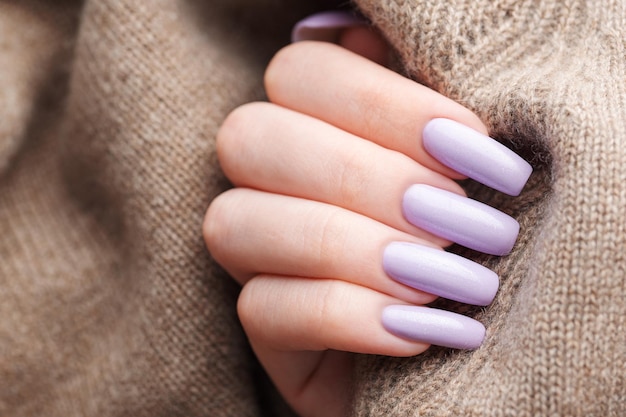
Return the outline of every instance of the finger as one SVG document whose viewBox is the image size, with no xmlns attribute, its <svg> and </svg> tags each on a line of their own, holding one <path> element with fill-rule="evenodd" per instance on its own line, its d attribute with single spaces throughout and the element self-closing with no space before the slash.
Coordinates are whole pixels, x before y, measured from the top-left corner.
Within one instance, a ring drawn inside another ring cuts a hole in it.
<svg viewBox="0 0 626 417">
<path fill-rule="evenodd" d="M 382 65 L 386 65 L 389 60 L 390 47 L 379 32 L 364 18 L 352 12 L 342 11 L 331 11 L 314 14 L 300 21 L 295 25 L 292 34 L 292 41 L 296 42 L 308 40 L 329 42 L 336 43 L 353 52 Z"/>
<path fill-rule="evenodd" d="M 299 42 L 282 49 L 271 62 L 266 72 L 265 79 L 267 93 L 272 102 L 321 119 L 360 137 L 366 138 L 387 148 L 404 153 L 427 167 L 451 177 L 458 178 L 463 177 L 431 157 L 423 147 L 422 132 L 427 122 L 435 118 L 449 118 L 484 133 L 487 129 L 473 113 L 459 104 L 433 91 L 370 61 L 333 44 L 317 42 Z"/>
<path fill-rule="evenodd" d="M 310 277 L 329 277 L 357 283 L 417 304 L 429 303 L 437 297 L 409 287 L 389 278 L 383 270 L 382 259 L 383 250 L 391 241 L 408 241 L 429 246 L 427 242 L 398 231 L 361 215 L 333 206 L 311 201 L 240 188 L 226 192 L 215 199 L 210 206 L 204 228 L 208 247 L 213 257 L 240 283 L 244 283 L 256 274 L 264 273 Z"/>
<path fill-rule="evenodd" d="M 394 356 L 410 356 L 422 353 L 430 343 L 411 341 L 390 333 L 383 327 L 382 312 L 386 306 L 405 303 L 395 298 L 361 286 L 337 280 L 261 275 L 249 281 L 243 288 L 238 303 L 238 313 L 246 333 L 255 346 L 264 346 L 268 349 L 280 351 L 319 351 L 330 349 L 353 352 Z"/>
<path fill-rule="evenodd" d="M 458 348 L 473 349 L 480 346 L 486 331 L 478 321 L 457 314 L 429 308 L 403 305 L 399 300 L 353 284 L 334 280 L 314 280 L 291 277 L 258 276 L 245 285 L 237 305 L 240 318 L 257 356 L 280 391 L 296 410 L 320 410 L 320 404 L 333 404 L 332 410 L 338 413 L 347 399 L 346 385 L 351 367 L 349 357 L 333 352 L 323 353 L 327 349 L 393 356 L 412 356 L 423 352 L 432 343 Z M 343 415 L 339 414 L 317 414 L 322 415 Z"/>
<path fill-rule="evenodd" d="M 339 206 L 362 214 L 395 228 L 429 240 L 441 246 L 447 246 L 449 241 L 434 236 L 408 222 L 404 216 L 401 203 L 405 192 L 412 184 L 425 184 L 464 195 L 460 186 L 450 179 L 422 166 L 407 156 L 362 139 L 312 117 L 268 103 L 253 103 L 241 107 L 232 112 L 223 124 L 217 136 L 218 154 L 222 168 L 231 181 L 236 185 L 320 201 Z"/>
<path fill-rule="evenodd" d="M 316 278 L 332 278 L 357 284 L 414 304 L 423 304 L 432 301 L 436 295 L 471 304 L 486 305 L 491 302 L 498 288 L 498 276 L 483 266 L 435 247 L 424 241 L 384 225 L 369 218 L 335 206 L 312 201 L 240 188 L 227 192 L 216 199 L 210 207 L 205 224 L 207 244 L 214 258 L 242 283 L 259 273 Z"/>
</svg>

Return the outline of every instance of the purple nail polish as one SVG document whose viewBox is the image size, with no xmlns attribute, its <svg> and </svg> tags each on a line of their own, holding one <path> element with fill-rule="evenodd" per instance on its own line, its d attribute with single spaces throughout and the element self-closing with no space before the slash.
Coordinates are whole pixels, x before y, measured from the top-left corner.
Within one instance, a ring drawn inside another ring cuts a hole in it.
<svg viewBox="0 0 626 417">
<path fill-rule="evenodd" d="M 420 306 L 398 305 L 392 305 L 384 308 L 382 315 L 382 324 L 387 331 L 399 337 L 413 341 L 418 341 L 440 346 L 461 349 L 476 349 L 482 344 L 486 332 L 485 328 L 480 322 L 465 316 L 447 311 Z"/>
<path fill-rule="evenodd" d="M 514 152 L 495 140 L 479 132 L 453 120 L 438 118 L 430 121 L 423 130 L 423 143 L 427 152 L 443 164 L 483 184 L 507 194 L 514 196 L 519 195 L 532 172 L 532 167 L 524 160 Z"/>
<path fill-rule="evenodd" d="M 292 42 L 296 42 L 306 40 L 313 40 L 331 42 L 336 42 L 340 31 L 350 27 L 367 25 L 367 21 L 357 15 L 353 12 L 339 11 L 330 11 L 315 14 L 302 20 L 295 25 L 292 31 Z"/>
<path fill-rule="evenodd" d="M 517 238 L 519 231 L 519 224 L 515 219 L 491 207 L 477 201 L 443 190 L 427 185 L 419 184 L 411 186 L 405 193 L 403 200 L 403 209 L 405 217 L 412 224 L 424 230 L 472 249 L 492 255 L 504 255 L 510 252 Z"/>
<path fill-rule="evenodd" d="M 406 242 L 392 242 L 385 248 L 383 256 L 383 267 L 385 271 L 391 278 L 408 286 L 449 299 L 465 303 L 477 305 L 488 305 L 494 298 L 499 286 L 499 278 L 494 272 L 483 266 L 457 255 L 425 246 Z"/>
</svg>

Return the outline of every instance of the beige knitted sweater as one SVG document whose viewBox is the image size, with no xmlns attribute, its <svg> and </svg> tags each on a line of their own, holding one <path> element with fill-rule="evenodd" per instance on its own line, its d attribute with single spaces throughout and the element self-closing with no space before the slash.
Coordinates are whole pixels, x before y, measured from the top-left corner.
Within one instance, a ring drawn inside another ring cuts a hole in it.
<svg viewBox="0 0 626 417">
<path fill-rule="evenodd" d="M 258 416 L 287 415 L 250 353 L 234 312 L 238 287 L 209 259 L 200 233 L 203 214 L 212 198 L 227 187 L 216 162 L 213 138 L 221 120 L 235 105 L 262 98 L 261 73 L 271 54 L 287 41 L 290 28 L 297 19 L 323 6 L 302 1 L 272 0 L 97 0 L 76 1 L 0 0 L 0 416 Z M 492 306 L 465 311 L 485 323 L 489 332 L 484 346 L 473 353 L 434 348 L 423 355 L 405 359 L 359 356 L 354 381 L 353 414 L 362 416 L 626 416 L 626 28 L 626 5 L 623 1 L 534 0 L 356 0 L 356 5 L 379 27 L 392 44 L 407 75 L 474 109 L 494 136 L 530 160 L 536 170 L 522 196 L 511 199 L 468 182 L 469 193 L 517 217 L 523 229 L 513 254 L 501 259 L 463 252 L 495 269 L 502 276 L 502 286 Z"/>
</svg>

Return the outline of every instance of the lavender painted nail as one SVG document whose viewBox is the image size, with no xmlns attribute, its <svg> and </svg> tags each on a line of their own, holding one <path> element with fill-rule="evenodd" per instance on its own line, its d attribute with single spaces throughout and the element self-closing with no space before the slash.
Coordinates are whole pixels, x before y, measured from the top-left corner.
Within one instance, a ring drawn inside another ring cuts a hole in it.
<svg viewBox="0 0 626 417">
<path fill-rule="evenodd" d="M 488 305 L 494 298 L 499 286 L 499 278 L 494 272 L 485 267 L 460 256 L 425 246 L 406 242 L 393 242 L 385 248 L 383 256 L 383 268 L 388 275 L 395 280 L 413 288 L 453 300 L 474 305 Z"/>
<path fill-rule="evenodd" d="M 476 349 L 482 344 L 486 332 L 484 327 L 480 322 L 465 316 L 447 311 L 420 306 L 398 305 L 392 305 L 384 308 L 382 315 L 382 324 L 389 333 L 408 340 L 423 342 L 435 345 L 460 349 Z"/>
<path fill-rule="evenodd" d="M 403 200 L 403 209 L 405 217 L 412 224 L 431 233 L 472 249 L 492 255 L 504 255 L 510 252 L 517 238 L 519 231 L 519 224 L 515 219 L 491 207 L 477 201 L 443 190 L 427 185 L 419 184 L 411 186 L 405 193 Z"/>
<path fill-rule="evenodd" d="M 367 21 L 352 12 L 338 11 L 331 11 L 318 13 L 308 17 L 302 20 L 295 25 L 292 31 L 292 42 L 296 42 L 306 40 L 312 40 L 332 42 L 336 42 L 340 31 L 346 28 L 367 25 Z"/>
<path fill-rule="evenodd" d="M 453 120 L 438 118 L 430 121 L 423 130 L 423 143 L 427 152 L 443 164 L 485 185 L 510 195 L 515 196 L 519 195 L 532 172 L 532 167 L 518 155 L 497 141 L 479 132 Z"/>
</svg>

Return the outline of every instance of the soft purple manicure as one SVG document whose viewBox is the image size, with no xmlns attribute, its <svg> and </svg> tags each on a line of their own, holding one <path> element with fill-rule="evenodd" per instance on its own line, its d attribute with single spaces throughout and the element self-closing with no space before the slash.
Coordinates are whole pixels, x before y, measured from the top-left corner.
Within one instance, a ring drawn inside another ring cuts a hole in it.
<svg viewBox="0 0 626 417">
<path fill-rule="evenodd" d="M 382 323 L 385 329 L 390 333 L 405 339 L 446 347 L 461 349 L 476 349 L 482 344 L 486 332 L 485 328 L 480 322 L 465 316 L 447 311 L 420 306 L 398 305 L 391 305 L 384 308 L 382 315 Z"/>
<path fill-rule="evenodd" d="M 448 191 L 443 190 L 427 185 L 420 184 L 411 186 L 405 193 L 403 200 L 403 209 L 406 219 L 414 225 L 433 234 L 478 251 L 494 255 L 504 255 L 509 253 L 514 245 L 519 232 L 519 224 L 515 219 L 491 207 L 479 202 Z"/>
<path fill-rule="evenodd" d="M 430 121 L 423 130 L 423 143 L 427 152 L 443 164 L 485 185 L 510 195 L 515 196 L 519 195 L 532 172 L 532 166 L 512 151 L 497 141 L 479 132 L 453 120 L 438 118 Z"/>
<path fill-rule="evenodd" d="M 296 42 L 306 40 L 313 40 L 331 42 L 336 42 L 339 34 L 341 30 L 351 27 L 367 25 L 367 21 L 357 15 L 353 12 L 337 11 L 330 11 L 315 14 L 304 19 L 297 23 L 292 31 L 292 42 Z"/>
<path fill-rule="evenodd" d="M 494 298 L 499 286 L 499 278 L 493 271 L 481 265 L 454 254 L 417 244 L 405 242 L 393 242 L 385 248 L 383 256 L 383 267 L 385 271 L 391 278 L 408 286 L 436 295 L 460 302 L 477 305 L 488 305 Z"/>
</svg>

